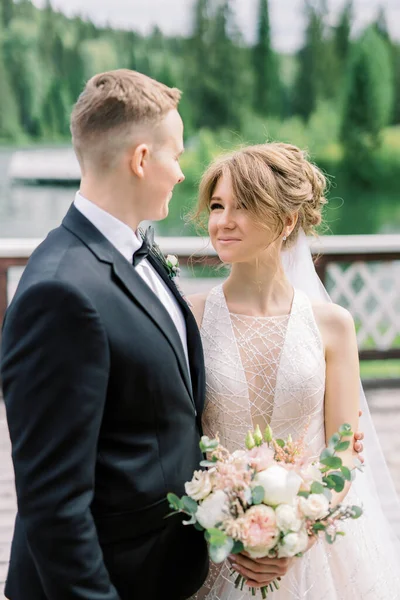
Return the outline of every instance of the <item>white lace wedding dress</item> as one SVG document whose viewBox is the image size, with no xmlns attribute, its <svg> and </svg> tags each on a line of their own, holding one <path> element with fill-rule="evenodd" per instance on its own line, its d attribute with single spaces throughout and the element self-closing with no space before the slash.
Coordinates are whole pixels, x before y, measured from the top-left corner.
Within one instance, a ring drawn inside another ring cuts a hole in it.
<svg viewBox="0 0 400 600">
<path fill-rule="evenodd" d="M 325 362 L 323 344 L 308 297 L 301 291 L 295 290 L 290 315 L 275 317 L 253 317 L 229 313 L 221 285 L 211 291 L 207 297 L 201 330 L 206 365 L 207 395 L 203 419 L 204 433 L 211 437 L 218 433 L 222 444 L 231 451 L 242 448 L 247 431 L 259 423 L 261 428 L 270 423 L 275 436 L 299 438 L 306 431 L 306 445 L 312 457 L 317 458 L 325 445 L 324 417 Z M 346 535 L 330 547 L 322 538 L 301 558 L 295 559 L 295 564 L 281 581 L 280 590 L 271 593 L 271 600 L 400 600 L 399 563 L 386 521 L 377 499 L 361 479 L 367 475 L 358 473 L 345 502 L 363 505 L 364 514 L 359 520 L 344 523 Z M 212 565 L 209 576 L 204 586 L 193 598 L 197 600 L 245 600 L 253 597 L 248 589 L 243 591 L 236 590 L 226 562 L 222 565 Z"/>
</svg>

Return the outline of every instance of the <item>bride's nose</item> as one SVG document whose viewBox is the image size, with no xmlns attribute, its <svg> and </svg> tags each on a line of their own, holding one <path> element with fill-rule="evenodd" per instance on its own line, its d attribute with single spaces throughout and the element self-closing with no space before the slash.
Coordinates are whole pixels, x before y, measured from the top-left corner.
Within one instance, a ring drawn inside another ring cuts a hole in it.
<svg viewBox="0 0 400 600">
<path fill-rule="evenodd" d="M 232 212 L 228 209 L 225 209 L 225 210 L 221 212 L 220 217 L 218 222 L 218 226 L 221 228 L 227 229 L 231 229 L 235 227 L 235 223 Z"/>
</svg>

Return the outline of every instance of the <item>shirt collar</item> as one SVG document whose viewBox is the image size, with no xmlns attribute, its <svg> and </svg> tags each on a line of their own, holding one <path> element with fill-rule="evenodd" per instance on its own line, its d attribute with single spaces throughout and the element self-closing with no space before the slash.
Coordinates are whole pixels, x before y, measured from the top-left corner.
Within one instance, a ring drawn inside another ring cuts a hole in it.
<svg viewBox="0 0 400 600">
<path fill-rule="evenodd" d="M 135 251 L 141 247 L 142 242 L 130 227 L 95 204 L 87 199 L 78 191 L 75 196 L 74 205 L 103 235 L 129 262 L 132 262 L 132 258 Z"/>
</svg>

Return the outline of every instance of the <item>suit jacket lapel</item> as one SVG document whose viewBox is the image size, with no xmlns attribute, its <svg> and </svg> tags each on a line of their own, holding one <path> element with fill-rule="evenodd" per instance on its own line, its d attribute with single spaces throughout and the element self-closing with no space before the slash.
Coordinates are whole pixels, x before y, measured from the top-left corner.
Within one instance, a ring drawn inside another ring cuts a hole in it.
<svg viewBox="0 0 400 600">
<path fill-rule="evenodd" d="M 204 405 L 205 389 L 205 378 L 203 350 L 199 331 L 194 317 L 188 305 L 173 280 L 171 280 L 162 264 L 153 255 L 149 254 L 148 260 L 171 291 L 181 308 L 185 319 L 187 332 L 187 340 L 190 371 L 194 398 L 199 419 L 199 424 Z"/>
<path fill-rule="evenodd" d="M 179 334 L 169 314 L 155 294 L 137 273 L 134 268 L 106 238 L 98 231 L 96 227 L 72 205 L 63 221 L 63 225 L 81 240 L 97 257 L 101 261 L 111 264 L 115 275 L 121 286 L 132 299 L 141 306 L 142 310 L 146 313 L 167 339 L 175 352 L 178 362 L 181 374 L 192 402 L 195 406 L 192 387 L 188 371 L 186 359 Z"/>
</svg>

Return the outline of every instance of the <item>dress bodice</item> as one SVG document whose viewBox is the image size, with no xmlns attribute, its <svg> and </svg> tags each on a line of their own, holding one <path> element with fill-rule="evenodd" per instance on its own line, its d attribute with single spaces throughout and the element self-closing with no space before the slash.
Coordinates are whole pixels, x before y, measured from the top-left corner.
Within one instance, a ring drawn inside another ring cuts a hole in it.
<svg viewBox="0 0 400 600">
<path fill-rule="evenodd" d="M 289 315 L 266 317 L 254 317 L 229 313 L 221 284 L 210 291 L 206 301 L 201 331 L 207 374 L 206 404 L 203 416 L 203 426 L 206 434 L 212 436 L 218 433 L 222 444 L 232 451 L 243 447 L 246 434 L 258 424 L 262 430 L 270 423 L 275 436 L 287 437 L 290 433 L 295 440 L 304 435 L 313 456 L 317 456 L 325 444 L 324 421 L 325 361 L 323 344 L 314 316 L 310 301 L 302 292 L 295 290 Z"/>
</svg>

